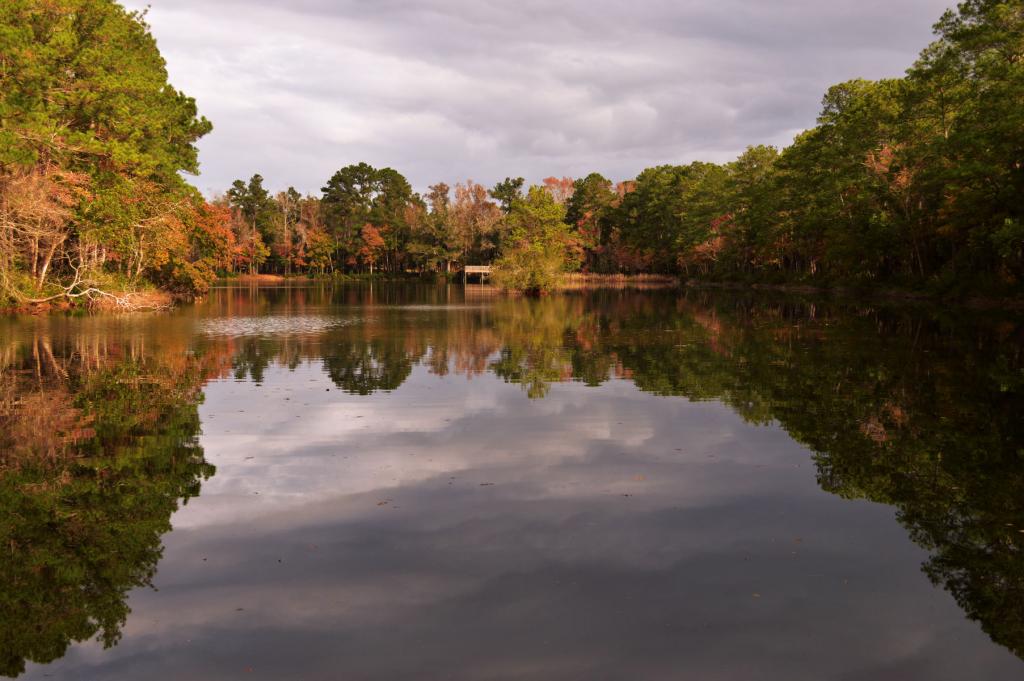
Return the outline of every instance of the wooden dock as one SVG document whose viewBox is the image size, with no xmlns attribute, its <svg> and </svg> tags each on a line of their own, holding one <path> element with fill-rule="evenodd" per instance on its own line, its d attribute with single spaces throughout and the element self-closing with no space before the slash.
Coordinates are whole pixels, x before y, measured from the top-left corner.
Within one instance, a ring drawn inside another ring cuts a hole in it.
<svg viewBox="0 0 1024 681">
<path fill-rule="evenodd" d="M 468 282 L 469 275 L 475 275 L 479 277 L 481 283 L 491 275 L 491 266 L 470 266 L 468 265 L 463 268 L 464 283 Z"/>
</svg>

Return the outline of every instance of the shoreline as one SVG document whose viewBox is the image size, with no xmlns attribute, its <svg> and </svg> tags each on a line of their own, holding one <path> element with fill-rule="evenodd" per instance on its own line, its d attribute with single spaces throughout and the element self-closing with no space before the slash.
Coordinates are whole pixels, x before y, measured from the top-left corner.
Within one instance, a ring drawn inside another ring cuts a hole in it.
<svg viewBox="0 0 1024 681">
<path fill-rule="evenodd" d="M 791 283 L 776 284 L 755 282 L 687 280 L 670 275 L 644 274 L 592 274 L 566 273 L 552 294 L 592 290 L 611 289 L 644 291 L 669 289 L 692 290 L 748 291 L 758 293 L 773 293 L 797 296 L 819 296 L 846 300 L 885 301 L 908 304 L 917 303 L 929 305 L 949 304 L 962 308 L 985 311 L 1024 311 L 1024 298 L 975 296 L 952 296 L 895 288 L 856 288 L 848 286 L 819 286 Z M 9 316 L 29 315 L 34 316 L 58 313 L 115 314 L 162 311 L 191 300 L 163 290 L 119 291 L 79 302 L 62 299 L 41 303 L 28 303 L 0 306 L 0 315 Z M 323 282 L 345 284 L 366 282 L 429 281 L 429 277 L 401 276 L 382 274 L 371 277 L 334 276 L 312 277 L 297 275 L 259 274 L 220 278 L 215 284 L 267 285 Z M 495 294 L 518 295 L 512 292 L 504 292 L 490 284 L 469 286 L 467 290 L 479 291 L 483 287 Z"/>
<path fill-rule="evenodd" d="M 561 281 L 555 292 L 562 291 L 597 289 L 619 289 L 652 290 L 674 288 L 681 288 L 682 282 L 680 278 L 672 275 L 642 274 L 612 274 L 568 273 L 562 276 Z"/>
<path fill-rule="evenodd" d="M 117 314 L 128 314 L 142 312 L 167 311 L 177 304 L 188 300 L 166 290 L 156 290 L 104 292 L 96 297 L 84 298 L 73 301 L 66 298 L 59 298 L 51 301 L 35 303 L 30 302 L 0 306 L 0 316 L 18 316 L 22 315 L 37 316 L 60 313 Z"/>
</svg>

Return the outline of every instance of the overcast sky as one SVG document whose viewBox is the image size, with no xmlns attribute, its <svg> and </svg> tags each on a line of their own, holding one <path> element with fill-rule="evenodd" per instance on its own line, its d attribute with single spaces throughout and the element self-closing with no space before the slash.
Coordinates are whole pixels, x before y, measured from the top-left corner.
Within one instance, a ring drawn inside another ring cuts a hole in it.
<svg viewBox="0 0 1024 681">
<path fill-rule="evenodd" d="M 876 78 L 901 75 L 931 38 L 931 26 L 954 0 L 491 0 L 129 0 L 128 7 L 151 5 L 149 20 L 168 64 L 173 84 L 198 100 L 200 111 L 214 122 L 214 132 L 200 142 L 202 175 L 194 181 L 207 195 L 225 189 L 233 179 L 260 172 L 273 190 L 292 185 L 304 192 L 316 192 L 337 168 L 360 161 L 397 168 L 420 191 L 433 182 L 472 179 L 489 185 L 511 174 L 536 182 L 549 175 L 577 177 L 596 170 L 620 181 L 651 165 L 699 160 L 728 161 L 751 143 L 787 144 L 796 132 L 813 125 L 825 87 L 855 77 Z"/>
</svg>

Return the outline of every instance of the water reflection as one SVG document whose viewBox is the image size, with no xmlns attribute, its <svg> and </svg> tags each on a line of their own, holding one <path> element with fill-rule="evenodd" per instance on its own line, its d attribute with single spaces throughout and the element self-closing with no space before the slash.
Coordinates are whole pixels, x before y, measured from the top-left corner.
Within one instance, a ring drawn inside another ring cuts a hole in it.
<svg viewBox="0 0 1024 681">
<path fill-rule="evenodd" d="M 131 589 L 150 584 L 161 556 L 161 535 L 170 530 L 170 518 L 180 504 L 199 494 L 201 481 L 214 474 L 198 443 L 200 387 L 211 374 L 209 363 L 185 352 L 185 346 L 149 348 L 138 338 L 115 339 L 102 335 L 51 336 L 47 331 L 34 331 L 25 342 L 7 342 L 2 349 L 3 369 L 0 380 L 0 537 L 4 555 L 0 562 L 0 675 L 16 676 L 25 670 L 25 661 L 48 662 L 61 657 L 71 643 L 96 636 L 107 648 L 117 643 L 129 611 L 125 598 Z"/>
<path fill-rule="evenodd" d="M 219 573 L 248 587 L 231 598 L 260 602 L 280 620 L 276 627 L 246 633 L 246 654 L 257 659 L 255 640 L 325 654 L 327 632 L 343 632 L 355 650 L 369 651 L 354 676 L 409 675 L 431 655 L 408 652 L 390 660 L 387 629 L 410 645 L 419 637 L 479 673 L 485 652 L 503 669 L 554 677 L 584 671 L 597 642 L 628 648 L 621 667 L 658 676 L 686 658 L 709 674 L 729 655 L 704 639 L 757 646 L 735 632 L 828 632 L 822 665 L 863 656 L 841 631 L 823 627 L 822 612 L 869 624 L 917 621 L 919 606 L 880 599 L 881 610 L 850 613 L 850 601 L 805 582 L 864 570 L 864 602 L 917 589 L 886 573 L 890 560 L 917 560 L 881 529 L 858 530 L 870 511 L 811 498 L 792 455 L 797 442 L 810 450 L 818 487 L 839 497 L 884 503 L 926 555 L 923 569 L 994 642 L 1024 657 L 1024 337 L 1018 320 L 945 315 L 936 311 L 701 294 L 602 292 L 523 301 L 447 288 L 392 287 L 224 289 L 201 307 L 143 320 L 21 320 L 5 326 L 0 414 L 3 572 L 0 582 L 0 672 L 16 676 L 27 661 L 59 659 L 71 643 L 98 636 L 108 647 L 117 641 L 128 612 L 127 593 L 152 582 L 171 515 L 213 472 L 199 445 L 200 388 L 213 379 L 203 443 L 225 459 L 204 515 L 178 514 L 183 545 L 159 569 L 183 585 L 172 613 L 203 627 L 212 587 L 189 561 L 225 546 L 244 559 Z M 955 668 L 933 645 L 927 655 L 873 673 L 952 675 Z M 811 589 L 815 598 L 780 602 L 769 617 L 747 613 L 752 597 L 766 609 L 773 604 L 759 585 L 772 580 L 790 590 Z M 769 679 L 796 671 L 753 650 L 745 651 Z M 472 656 L 426 627 L 425 612 L 438 632 L 458 632 L 476 647 Z M 522 630 L 539 617 L 559 656 Z M 326 574 L 305 563 L 316 551 L 332 566 Z M 522 643 L 515 656 L 502 653 L 501 638 Z M 806 554 L 809 566 L 783 567 L 783 559 Z M 804 549 L 804 537 L 816 537 L 827 550 Z M 286 555 L 296 575 L 275 576 Z M 874 652 L 896 634 L 863 643 Z M 726 421 L 723 404 L 750 427 Z M 231 626 L 217 619 L 216 630 L 230 641 Z M 324 594 L 346 606 L 318 607 Z M 519 401 L 495 386 L 517 385 Z M 667 603 L 685 604 L 686 613 L 660 609 Z"/>
</svg>

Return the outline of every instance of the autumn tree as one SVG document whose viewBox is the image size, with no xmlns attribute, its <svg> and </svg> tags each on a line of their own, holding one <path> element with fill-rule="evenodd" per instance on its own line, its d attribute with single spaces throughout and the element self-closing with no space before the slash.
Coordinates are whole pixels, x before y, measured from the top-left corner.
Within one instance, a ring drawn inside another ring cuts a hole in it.
<svg viewBox="0 0 1024 681">
<path fill-rule="evenodd" d="M 278 217 L 279 230 L 271 248 L 271 252 L 286 274 L 290 274 L 295 255 L 296 243 L 299 236 L 298 227 L 302 217 L 301 210 L 303 197 L 294 187 L 290 187 L 285 191 L 279 192 L 274 196 Z"/>
<path fill-rule="evenodd" d="M 460 259 L 463 265 L 491 262 L 496 255 L 502 240 L 503 215 L 498 206 L 488 198 L 488 192 L 485 187 L 468 179 L 465 183 L 457 184 L 454 191 L 455 197 L 447 211 L 447 230 L 458 249 Z"/>
<path fill-rule="evenodd" d="M 542 185 L 551 195 L 556 202 L 563 205 L 567 204 L 573 195 L 575 190 L 575 182 L 573 178 L 567 177 L 558 178 L 553 176 L 543 179 Z"/>
<path fill-rule="evenodd" d="M 361 229 L 361 244 L 358 253 L 360 260 L 369 267 L 369 273 L 372 275 L 374 271 L 374 266 L 379 259 L 387 244 L 385 238 L 381 233 L 381 229 L 368 223 Z"/>
<path fill-rule="evenodd" d="M 128 11 L 112 0 L 11 0 L 0 5 L 0 181 L 4 218 L 1 258 L 13 268 L 3 281 L 5 295 L 24 301 L 48 292 L 68 298 L 91 295 L 106 268 L 120 269 L 135 276 L 154 273 L 165 259 L 153 249 L 172 241 L 181 256 L 188 244 L 174 237 L 162 239 L 163 230 L 178 230 L 181 207 L 201 200 L 178 174 L 198 172 L 196 141 L 212 128 L 197 112 L 194 101 L 168 84 L 166 68 L 142 13 Z M 25 232 L 25 216 L 34 211 L 38 238 Z M 119 225 L 134 232 L 126 236 L 106 223 L 113 214 L 120 218 Z M 20 281 L 17 272 L 35 267 L 35 276 Z"/>
<path fill-rule="evenodd" d="M 5 290 L 9 292 L 21 289 L 16 278 L 22 273 L 31 276 L 30 286 L 37 290 L 43 290 L 55 258 L 65 253 L 65 247 L 75 235 L 71 221 L 78 205 L 87 192 L 88 177 L 80 174 L 67 173 L 54 166 L 40 168 L 0 175 L 0 276 Z"/>
<path fill-rule="evenodd" d="M 156 276 L 156 280 L 167 288 L 176 291 L 205 293 L 217 276 L 230 271 L 233 264 L 236 243 L 231 211 L 227 206 L 208 203 L 189 206 L 189 210 L 182 217 L 182 225 L 188 246 L 187 252 L 172 251 Z"/>
</svg>

